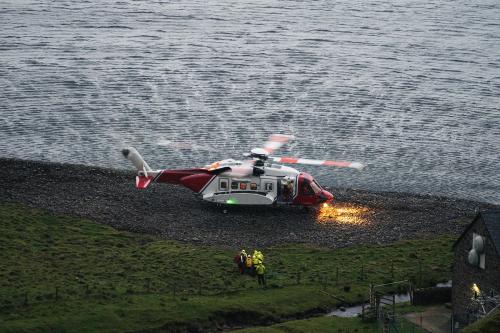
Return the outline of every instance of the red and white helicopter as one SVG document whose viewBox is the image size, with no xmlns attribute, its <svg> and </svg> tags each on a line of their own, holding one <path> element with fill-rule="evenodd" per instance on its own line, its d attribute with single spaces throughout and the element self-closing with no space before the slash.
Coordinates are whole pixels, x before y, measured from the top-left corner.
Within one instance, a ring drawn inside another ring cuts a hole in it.
<svg viewBox="0 0 500 333">
<path fill-rule="evenodd" d="M 196 193 L 204 200 L 218 204 L 239 205 L 266 205 L 281 204 L 303 206 L 314 206 L 323 203 L 330 203 L 333 199 L 333 195 L 321 187 L 311 175 L 293 168 L 274 163 L 304 164 L 322 166 L 345 167 L 363 170 L 364 164 L 357 162 L 304 159 L 300 158 L 269 156 L 294 137 L 289 135 L 273 134 L 262 148 L 255 148 L 245 155 L 248 159 L 242 161 L 231 159 L 218 161 L 200 168 L 173 170 L 152 170 L 135 148 L 131 147 L 122 150 L 123 155 L 132 162 L 138 171 L 136 178 L 136 188 L 144 189 L 154 182 L 183 185 Z"/>
</svg>

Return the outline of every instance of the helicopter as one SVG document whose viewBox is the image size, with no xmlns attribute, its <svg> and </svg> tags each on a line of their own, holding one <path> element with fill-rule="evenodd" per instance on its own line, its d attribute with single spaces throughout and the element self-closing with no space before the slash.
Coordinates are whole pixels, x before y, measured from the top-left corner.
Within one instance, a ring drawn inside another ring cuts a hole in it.
<svg viewBox="0 0 500 333">
<path fill-rule="evenodd" d="M 166 169 L 153 170 L 133 146 L 122 150 L 124 157 L 131 161 L 137 170 L 135 186 L 139 189 L 145 189 L 152 183 L 167 183 L 181 185 L 191 190 L 204 200 L 212 203 L 226 205 L 274 205 L 315 206 L 322 204 L 330 204 L 333 200 L 333 195 L 319 185 L 317 181 L 309 174 L 278 163 L 354 168 L 361 171 L 364 167 L 363 163 L 357 162 L 307 159 L 291 157 L 283 157 L 271 156 L 272 153 L 294 138 L 292 135 L 272 134 L 263 147 L 255 148 L 243 155 L 248 159 L 242 160 L 226 159 L 212 163 L 200 168 L 170 170 Z"/>
</svg>

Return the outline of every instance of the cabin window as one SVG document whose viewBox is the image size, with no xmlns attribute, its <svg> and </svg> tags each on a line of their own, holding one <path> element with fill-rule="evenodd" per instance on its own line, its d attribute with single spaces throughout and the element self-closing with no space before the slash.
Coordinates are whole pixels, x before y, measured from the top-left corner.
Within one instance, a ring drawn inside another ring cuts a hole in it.
<svg viewBox="0 0 500 333">
<path fill-rule="evenodd" d="M 238 189 L 238 182 L 232 182 L 231 185 L 231 189 L 235 190 Z"/>
<path fill-rule="evenodd" d="M 226 179 L 221 179 L 219 183 L 219 189 L 222 190 L 226 191 L 228 188 L 228 180 Z"/>
<path fill-rule="evenodd" d="M 251 183 L 250 185 L 250 189 L 253 190 L 257 190 L 257 184 L 255 183 Z"/>
<path fill-rule="evenodd" d="M 273 184 L 271 183 L 265 183 L 265 190 L 268 191 L 272 191 L 273 189 Z"/>
<path fill-rule="evenodd" d="M 239 186 L 240 190 L 246 190 L 247 188 L 247 184 L 242 182 Z"/>
</svg>

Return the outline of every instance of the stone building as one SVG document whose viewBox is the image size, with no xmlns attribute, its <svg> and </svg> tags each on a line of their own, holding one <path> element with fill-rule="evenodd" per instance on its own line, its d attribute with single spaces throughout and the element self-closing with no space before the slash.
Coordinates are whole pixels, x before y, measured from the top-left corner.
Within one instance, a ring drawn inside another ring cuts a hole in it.
<svg viewBox="0 0 500 333">
<path fill-rule="evenodd" d="M 500 299 L 500 211 L 480 212 L 453 245 L 454 255 L 452 294 L 453 324 L 454 332 L 458 332 L 462 328 L 492 310 Z"/>
</svg>

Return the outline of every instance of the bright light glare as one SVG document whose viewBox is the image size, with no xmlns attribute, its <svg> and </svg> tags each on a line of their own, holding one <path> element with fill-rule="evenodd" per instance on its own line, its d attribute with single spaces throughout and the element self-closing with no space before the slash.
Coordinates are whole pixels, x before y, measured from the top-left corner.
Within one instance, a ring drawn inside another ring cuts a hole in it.
<svg viewBox="0 0 500 333">
<path fill-rule="evenodd" d="M 346 224 L 357 225 L 364 224 L 368 222 L 368 215 L 370 214 L 370 210 L 366 207 L 358 206 L 347 204 L 335 204 L 331 205 L 324 203 L 319 209 L 317 217 L 317 221 L 324 224 L 329 223 Z"/>
<path fill-rule="evenodd" d="M 234 198 L 230 198 L 226 200 L 226 204 L 235 204 L 237 203 L 235 199 Z"/>
<path fill-rule="evenodd" d="M 478 294 L 476 295 L 480 294 L 480 290 L 476 283 L 473 283 L 472 287 L 472 291 L 476 294 Z"/>
</svg>

